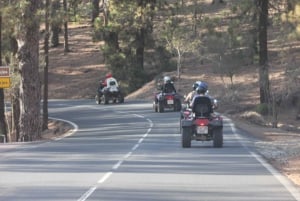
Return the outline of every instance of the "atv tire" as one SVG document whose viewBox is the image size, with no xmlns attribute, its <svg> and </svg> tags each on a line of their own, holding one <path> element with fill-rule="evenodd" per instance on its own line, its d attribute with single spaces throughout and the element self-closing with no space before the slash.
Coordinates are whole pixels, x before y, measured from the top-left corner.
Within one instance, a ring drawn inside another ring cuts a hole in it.
<svg viewBox="0 0 300 201">
<path fill-rule="evenodd" d="M 95 97 L 96 104 L 100 104 L 101 103 L 101 99 L 97 94 Z"/>
<path fill-rule="evenodd" d="M 153 104 L 153 108 L 155 112 L 158 112 L 158 107 L 156 103 L 154 101 Z"/>
<path fill-rule="evenodd" d="M 109 103 L 109 99 L 107 95 L 104 95 L 103 97 L 104 101 L 103 99 L 104 104 L 108 104 Z"/>
<path fill-rule="evenodd" d="M 223 146 L 223 130 L 221 129 L 214 129 L 213 132 L 213 146 L 217 148 L 219 148 Z"/>
<path fill-rule="evenodd" d="M 181 111 L 181 104 L 179 100 L 175 100 L 174 105 L 174 111 Z"/>
<path fill-rule="evenodd" d="M 185 148 L 190 148 L 191 146 L 191 129 L 189 128 L 184 128 L 180 129 L 182 130 L 182 147 Z"/>
<path fill-rule="evenodd" d="M 120 97 L 119 99 L 119 103 L 124 103 L 124 97 Z"/>
<path fill-rule="evenodd" d="M 158 111 L 159 113 L 163 113 L 164 111 L 164 107 L 162 103 L 160 102 L 158 102 L 157 107 L 158 107 Z"/>
<path fill-rule="evenodd" d="M 122 93 L 121 92 L 118 98 L 118 102 L 120 103 L 124 103 L 124 97 Z"/>
</svg>

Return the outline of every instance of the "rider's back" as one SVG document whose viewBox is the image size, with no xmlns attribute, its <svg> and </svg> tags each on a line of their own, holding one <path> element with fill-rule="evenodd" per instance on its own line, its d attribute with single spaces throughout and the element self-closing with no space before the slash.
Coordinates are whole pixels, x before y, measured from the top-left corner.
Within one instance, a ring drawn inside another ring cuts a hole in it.
<svg viewBox="0 0 300 201">
<path fill-rule="evenodd" d="M 194 97 L 192 108 L 192 110 L 195 114 L 196 117 L 210 117 L 211 113 L 213 113 L 213 109 L 212 104 L 210 97 L 204 95 L 202 96 L 198 96 Z"/>
<path fill-rule="evenodd" d="M 169 82 L 167 83 L 165 83 L 162 90 L 164 93 L 176 93 L 176 90 L 173 84 Z"/>
</svg>

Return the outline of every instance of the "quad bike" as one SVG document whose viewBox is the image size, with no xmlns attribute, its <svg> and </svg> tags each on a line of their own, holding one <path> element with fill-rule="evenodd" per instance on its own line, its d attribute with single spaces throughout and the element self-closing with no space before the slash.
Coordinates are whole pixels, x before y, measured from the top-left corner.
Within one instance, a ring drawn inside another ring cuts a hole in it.
<svg viewBox="0 0 300 201">
<path fill-rule="evenodd" d="M 210 98 L 206 96 L 196 97 L 193 107 L 184 109 L 181 114 L 180 125 L 181 134 L 182 138 L 182 147 L 187 148 L 191 147 L 191 140 L 202 141 L 213 141 L 213 147 L 223 147 L 223 121 L 221 116 L 214 113 L 212 104 Z"/>
<path fill-rule="evenodd" d="M 154 111 L 157 112 L 163 113 L 166 107 L 168 109 L 173 109 L 173 111 L 180 111 L 181 109 L 181 103 L 180 96 L 176 93 L 166 93 L 158 92 L 160 93 L 156 93 L 154 98 L 153 105 Z"/>
<path fill-rule="evenodd" d="M 109 78 L 107 81 L 107 85 L 106 87 L 102 87 L 100 86 L 97 93 L 95 97 L 95 100 L 97 104 L 101 104 L 102 101 L 104 104 L 108 104 L 111 100 L 114 103 L 123 103 L 124 101 L 124 96 L 120 89 L 120 88 L 115 78 Z"/>
</svg>

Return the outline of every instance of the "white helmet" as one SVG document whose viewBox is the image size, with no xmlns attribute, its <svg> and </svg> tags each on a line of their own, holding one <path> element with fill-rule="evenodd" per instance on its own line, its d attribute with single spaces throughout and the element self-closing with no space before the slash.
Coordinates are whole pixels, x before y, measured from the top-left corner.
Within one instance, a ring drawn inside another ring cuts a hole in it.
<svg viewBox="0 0 300 201">
<path fill-rule="evenodd" d="M 171 78 L 168 76 L 164 76 L 164 83 L 171 82 Z"/>
</svg>

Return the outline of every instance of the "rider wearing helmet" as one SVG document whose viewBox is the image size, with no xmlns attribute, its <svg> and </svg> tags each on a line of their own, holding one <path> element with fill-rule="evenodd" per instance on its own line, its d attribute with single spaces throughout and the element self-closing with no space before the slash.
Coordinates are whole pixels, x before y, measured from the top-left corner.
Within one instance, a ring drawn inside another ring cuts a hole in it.
<svg viewBox="0 0 300 201">
<path fill-rule="evenodd" d="M 114 77 L 112 75 L 112 73 L 107 73 L 105 77 L 105 79 L 102 83 L 102 88 L 106 87 L 107 85 L 107 79 Z"/>
<path fill-rule="evenodd" d="M 173 84 L 173 82 L 172 82 L 170 77 L 169 76 L 165 76 L 163 80 L 164 80 L 164 83 L 162 87 L 162 92 L 165 93 L 176 93 L 176 90 Z"/>
<path fill-rule="evenodd" d="M 194 96 L 195 94 L 196 96 L 196 90 L 200 84 L 202 82 L 200 81 L 196 81 L 192 86 L 193 90 L 190 92 L 188 94 L 185 98 L 185 100 L 184 100 L 186 103 L 190 103 L 192 100 Z"/>
<path fill-rule="evenodd" d="M 207 83 L 203 82 L 199 82 L 201 83 L 198 83 L 198 86 L 195 91 L 196 91 L 196 94 L 194 95 L 190 104 L 191 109 L 192 108 L 195 100 L 198 96 L 206 96 L 206 92 L 208 91 L 208 87 Z"/>
</svg>

